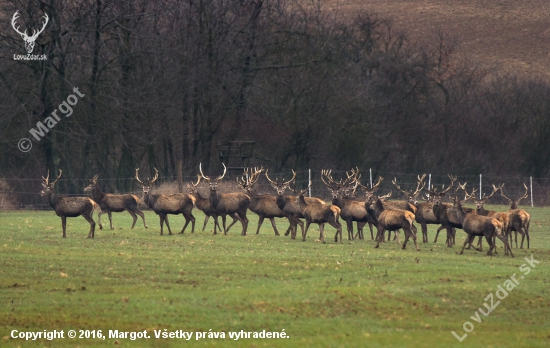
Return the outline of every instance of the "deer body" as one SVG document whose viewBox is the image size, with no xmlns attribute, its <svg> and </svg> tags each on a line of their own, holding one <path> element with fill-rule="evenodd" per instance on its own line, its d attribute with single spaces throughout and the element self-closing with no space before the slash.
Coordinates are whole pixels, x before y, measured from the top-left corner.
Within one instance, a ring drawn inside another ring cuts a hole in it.
<svg viewBox="0 0 550 348">
<path fill-rule="evenodd" d="M 109 218 L 110 228 L 113 229 L 111 212 L 119 212 L 128 211 L 133 218 L 132 229 L 134 228 L 137 220 L 137 215 L 141 216 L 145 228 L 147 228 L 144 215 L 142 211 L 138 209 L 138 204 L 139 200 L 137 196 L 130 194 L 125 194 L 121 195 L 115 194 L 105 194 L 101 189 L 97 183 L 98 174 L 92 179 L 92 183 L 84 189 L 84 192 L 91 192 L 92 198 L 99 206 L 101 210 L 98 215 L 99 228 L 102 229 L 101 218 L 102 214 L 107 213 Z"/>
<path fill-rule="evenodd" d="M 225 175 L 227 167 L 223 163 L 224 169 L 223 174 L 217 178 L 213 179 L 204 175 L 200 163 L 199 168 L 201 176 L 209 183 L 210 190 L 209 201 L 212 208 L 217 214 L 222 216 L 222 221 L 224 230 L 224 234 L 227 234 L 228 228 L 226 230 L 226 216 L 236 214 L 243 227 L 241 235 L 246 235 L 247 228 L 249 219 L 246 216 L 246 212 L 250 204 L 250 197 L 242 192 L 226 193 L 219 193 L 217 187 Z"/>
<path fill-rule="evenodd" d="M 310 223 L 316 223 L 319 225 L 320 235 L 320 241 L 325 244 L 324 235 L 324 224 L 328 223 L 337 229 L 335 237 L 335 242 L 338 242 L 338 235 L 340 235 L 340 243 L 343 243 L 342 238 L 342 227 L 339 221 L 341 210 L 340 208 L 334 205 L 319 204 L 317 203 L 309 204 L 305 201 L 305 197 L 303 195 L 306 191 L 302 191 L 299 195 L 296 196 L 296 202 L 300 207 L 303 216 L 306 221 L 306 226 L 302 236 L 302 240 L 305 241 L 305 240 Z"/>
<path fill-rule="evenodd" d="M 412 228 L 415 217 L 412 212 L 405 210 L 395 210 L 387 209 L 380 198 L 375 196 L 365 202 L 365 205 L 369 213 L 373 215 L 377 222 L 377 238 L 376 236 L 377 243 L 375 248 L 379 247 L 380 242 L 384 237 L 384 233 L 386 230 L 391 231 L 398 231 L 400 228 L 404 230 L 406 239 L 404 244 L 402 245 L 402 249 L 405 249 L 409 238 L 412 238 L 416 249 L 419 250 L 417 245 L 416 238 L 412 231 Z M 396 233 L 397 243 L 401 246 L 397 232 Z"/>
<path fill-rule="evenodd" d="M 505 253 L 510 252 L 512 257 L 514 256 L 509 246 L 507 238 L 503 235 L 503 226 L 501 222 L 494 218 L 479 215 L 474 212 L 470 213 L 466 213 L 462 208 L 461 202 L 456 197 L 454 206 L 456 209 L 456 214 L 461 224 L 464 231 L 468 234 L 460 254 L 463 254 L 466 245 L 472 241 L 475 236 L 484 236 L 490 247 L 487 255 L 492 255 L 492 250 L 497 248 L 493 241 L 493 237 L 495 236 L 503 242 L 505 246 Z"/>
<path fill-rule="evenodd" d="M 66 217 L 77 217 L 81 215 L 90 223 L 90 230 L 87 238 L 94 238 L 95 230 L 95 223 L 93 219 L 93 211 L 97 204 L 91 199 L 87 197 L 68 197 L 56 194 L 54 191 L 55 184 L 62 174 L 62 170 L 54 182 L 49 183 L 49 171 L 47 176 L 44 180 L 42 184 L 44 188 L 41 192 L 41 196 L 46 198 L 49 204 L 54 210 L 57 216 L 61 217 L 62 221 L 63 238 L 66 238 Z"/>
<path fill-rule="evenodd" d="M 176 215 L 183 214 L 185 219 L 185 223 L 180 233 L 183 234 L 190 221 L 192 224 L 192 233 L 194 233 L 195 223 L 195 218 L 192 213 L 192 210 L 196 200 L 195 197 L 188 194 L 150 194 L 150 189 L 152 185 L 158 178 L 158 171 L 155 167 L 155 175 L 153 179 L 143 182 L 140 180 L 138 175 L 139 169 L 136 169 L 136 174 L 135 178 L 142 187 L 143 195 L 143 200 L 148 207 L 158 215 L 159 215 L 161 228 L 160 235 L 163 235 L 163 226 L 165 221 L 170 235 L 172 234 L 169 224 L 167 215 L 170 214 Z"/>
<path fill-rule="evenodd" d="M 507 197 L 503 192 L 502 185 L 500 188 L 501 192 L 501 196 L 507 200 L 510 204 L 510 209 L 508 213 L 510 221 L 509 227 L 510 235 L 510 243 L 512 238 L 511 231 L 515 232 L 515 243 L 517 249 L 517 234 L 520 233 L 522 237 L 521 244 L 520 248 L 523 248 L 524 239 L 527 238 L 527 247 L 529 250 L 529 235 L 530 215 L 526 211 L 522 209 L 518 209 L 519 203 L 524 199 L 528 197 L 528 188 L 524 183 L 525 192 L 523 196 L 516 200 L 513 200 Z"/>
</svg>

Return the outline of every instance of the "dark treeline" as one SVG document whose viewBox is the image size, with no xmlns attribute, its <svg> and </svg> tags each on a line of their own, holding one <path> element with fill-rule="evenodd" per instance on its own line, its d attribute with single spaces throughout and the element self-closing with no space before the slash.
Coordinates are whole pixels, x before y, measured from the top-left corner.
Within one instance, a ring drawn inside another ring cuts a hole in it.
<svg viewBox="0 0 550 348">
<path fill-rule="evenodd" d="M 134 169 L 141 166 L 146 174 L 156 166 L 165 177 L 193 176 L 200 164 L 212 175 L 221 171 L 217 145 L 229 141 L 255 141 L 253 165 L 261 164 L 275 171 L 326 167 L 348 169 L 356 166 L 389 172 L 476 174 L 545 177 L 550 171 L 550 85 L 545 81 L 504 74 L 464 55 L 454 38 L 443 32 L 436 32 L 421 45 L 393 28 L 392 21 L 367 11 L 345 15 L 319 1 L 285 0 L 154 0 L 0 0 L 0 175 L 12 189 L 38 191 L 39 187 L 27 188 L 21 179 L 35 179 L 61 168 L 66 179 L 60 191 L 78 193 L 86 183 L 81 180 L 95 175 L 115 179 L 107 190 L 126 191 L 134 190 Z M 61 120 L 38 142 L 28 132 L 51 115 L 76 87 L 83 94 L 68 118 L 58 110 Z M 26 54 L 23 41 L 10 24 L 17 10 L 19 30 L 41 28 L 45 12 L 50 17 L 46 29 L 38 36 L 33 54 L 48 56 L 44 61 L 14 60 L 14 54 Z M 24 137 L 33 140 L 33 149 L 26 153 L 17 150 L 18 140 Z"/>
</svg>

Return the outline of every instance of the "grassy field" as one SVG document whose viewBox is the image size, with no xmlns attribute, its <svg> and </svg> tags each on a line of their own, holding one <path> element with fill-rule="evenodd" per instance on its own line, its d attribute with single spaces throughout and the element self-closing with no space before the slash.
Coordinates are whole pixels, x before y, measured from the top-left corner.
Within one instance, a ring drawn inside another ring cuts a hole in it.
<svg viewBox="0 0 550 348">
<path fill-rule="evenodd" d="M 420 244 L 421 251 L 415 251 L 413 245 L 402 251 L 395 242 L 383 244 L 378 250 L 370 240 L 334 244 L 334 229 L 328 227 L 327 244 L 317 244 L 318 230 L 310 230 L 306 242 L 275 236 L 269 223 L 263 225 L 259 235 L 254 235 L 258 219 L 250 212 L 249 236 L 243 237 L 236 226 L 225 236 L 200 231 L 204 215 L 196 211 L 197 224 L 195 233 L 159 236 L 159 218 L 151 212 L 146 213 L 149 230 L 139 223 L 130 231 L 131 217 L 126 213 L 113 214 L 115 230 L 96 230 L 95 239 L 86 239 L 89 224 L 81 217 L 69 219 L 67 239 L 61 238 L 61 220 L 52 212 L 0 211 L 0 347 L 96 346 L 147 347 L 193 346 L 302 347 L 463 347 L 548 346 L 550 341 L 549 263 L 550 259 L 549 208 L 526 208 L 531 215 L 531 249 L 513 249 L 516 258 L 505 257 L 500 241 L 498 257 L 487 257 L 484 252 L 466 250 L 464 256 L 457 253 L 465 235 L 461 230 L 457 231 L 457 245 L 451 249 L 444 246 L 444 236 L 435 244 Z M 64 331 L 64 339 L 27 341 L 21 338 L 11 338 L 12 330 L 23 332 Z M 229 338 L 230 332 L 284 332 L 289 338 Z M 108 338 L 109 330 L 148 333 L 150 339 Z M 489 294 L 504 297 L 488 316 L 476 314 L 479 308 L 485 311 L 484 303 L 490 306 Z M 495 291 L 514 275 L 519 284 L 505 296 Z M 193 332 L 192 338 L 154 338 L 161 332 Z M 94 337 L 99 329 L 105 338 L 67 338 L 70 329 Z M 179 232 L 184 218 L 170 216 L 172 229 Z M 534 268 L 529 267 L 525 256 L 540 261 Z M 463 337 L 465 328 L 472 331 L 460 342 L 451 332 Z M 208 338 L 208 333 L 223 333 L 226 338 Z M 288 223 L 278 218 L 279 229 L 284 231 Z M 429 238 L 433 240 L 436 227 L 430 227 Z M 198 340 L 195 332 L 206 332 Z"/>
</svg>

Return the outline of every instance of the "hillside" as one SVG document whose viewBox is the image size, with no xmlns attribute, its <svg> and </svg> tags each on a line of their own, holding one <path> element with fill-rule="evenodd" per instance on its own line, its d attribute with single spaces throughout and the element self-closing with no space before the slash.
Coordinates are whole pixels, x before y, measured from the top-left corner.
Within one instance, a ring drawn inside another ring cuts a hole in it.
<svg viewBox="0 0 550 348">
<path fill-rule="evenodd" d="M 393 19 L 395 27 L 406 31 L 414 39 L 424 40 L 432 36 L 439 28 L 456 36 L 463 52 L 477 61 L 490 64 L 509 72 L 515 71 L 521 73 L 550 77 L 550 2 L 545 0 L 516 1 L 510 0 L 394 0 L 390 1 L 380 0 L 341 0 L 336 2 L 344 11 L 352 13 L 362 9 L 375 12 L 384 17 Z"/>
</svg>

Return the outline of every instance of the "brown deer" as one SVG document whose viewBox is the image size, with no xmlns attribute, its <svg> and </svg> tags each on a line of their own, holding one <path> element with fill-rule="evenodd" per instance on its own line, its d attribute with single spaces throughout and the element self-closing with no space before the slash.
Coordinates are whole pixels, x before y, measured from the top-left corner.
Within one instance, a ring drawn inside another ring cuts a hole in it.
<svg viewBox="0 0 550 348">
<path fill-rule="evenodd" d="M 503 191 L 503 185 L 500 186 L 501 196 L 508 201 L 510 205 L 510 209 L 508 212 L 510 220 L 509 226 L 510 242 L 511 244 L 512 240 L 511 231 L 515 232 L 515 243 L 517 249 L 517 234 L 520 233 L 522 237 L 521 242 L 520 248 L 523 248 L 523 243 L 526 236 L 527 240 L 527 247 L 529 250 L 529 235 L 530 215 L 526 211 L 522 209 L 518 209 L 519 203 L 524 199 L 528 197 L 528 187 L 524 183 L 525 192 L 523 196 L 516 200 L 512 200 L 505 195 Z"/>
<path fill-rule="evenodd" d="M 240 188 L 245 191 L 250 198 L 249 210 L 250 210 L 259 216 L 258 226 L 256 232 L 257 235 L 265 218 L 270 220 L 276 236 L 280 235 L 276 226 L 275 218 L 281 218 L 285 217 L 284 212 L 277 206 L 277 196 L 269 194 L 258 194 L 253 191 L 252 187 L 258 180 L 264 169 L 262 168 L 255 168 L 253 173 L 251 168 L 245 168 L 242 176 L 236 179 Z"/>
<path fill-rule="evenodd" d="M 205 214 L 205 218 L 202 230 L 203 231 L 205 230 L 207 223 L 210 217 L 213 217 L 214 221 L 214 229 L 213 234 L 216 235 L 217 233 L 216 228 L 222 231 L 221 227 L 219 226 L 218 219 L 218 214 L 212 208 L 210 204 L 209 197 L 205 197 L 201 195 L 197 188 L 200 182 L 202 177 L 199 175 L 197 175 L 198 179 L 196 183 L 188 183 L 188 187 L 191 192 L 190 194 L 196 198 L 195 206 Z M 230 215 L 233 220 L 228 229 L 239 220 L 238 216 L 236 214 Z"/>
<path fill-rule="evenodd" d="M 505 250 L 505 255 L 509 251 L 512 257 L 514 257 L 507 238 L 503 232 L 503 224 L 495 218 L 479 215 L 474 212 L 468 213 L 463 209 L 462 204 L 466 201 L 472 198 L 475 191 L 473 191 L 471 195 L 466 194 L 465 200 L 460 201 L 457 196 L 454 196 L 454 206 L 457 218 L 462 226 L 462 228 L 468 235 L 464 243 L 460 254 L 462 254 L 467 244 L 471 244 L 475 236 L 484 236 L 490 247 L 487 255 L 492 255 L 492 251 L 494 248 L 496 254 L 496 245 L 493 240 L 495 236 L 501 240 L 504 244 Z"/>
<path fill-rule="evenodd" d="M 426 202 L 419 201 L 418 196 L 425 188 L 425 182 L 426 174 L 421 175 L 423 176 L 417 175 L 417 186 L 415 191 L 407 191 L 402 189 L 397 183 L 395 177 L 392 182 L 396 188 L 406 196 L 408 203 L 413 205 L 416 207 L 415 216 L 415 221 L 421 225 L 422 236 L 423 238 L 423 243 L 428 243 L 427 226 L 429 224 L 440 224 L 438 218 L 433 213 L 433 206 L 432 199 L 428 198 Z M 445 227 L 439 227 L 438 232 L 443 228 Z"/>
<path fill-rule="evenodd" d="M 382 203 L 386 209 L 393 210 L 406 210 L 411 212 L 415 214 L 417 209 L 414 205 L 406 201 L 386 201 L 382 198 Z M 359 183 L 357 184 L 364 189 L 365 195 L 365 201 L 373 201 L 374 193 L 384 178 L 380 176 L 378 179 L 377 183 L 370 188 Z M 416 226 L 412 225 L 412 231 L 416 236 L 417 230 Z M 388 233 L 388 240 L 389 242 L 391 232 L 390 230 Z M 394 235 L 394 240 L 396 239 L 397 235 Z"/>
<path fill-rule="evenodd" d="M 446 243 L 448 247 L 452 247 L 455 244 L 456 228 L 462 229 L 462 225 L 456 215 L 456 208 L 452 205 L 442 201 L 444 196 L 452 189 L 457 178 L 450 175 L 451 183 L 448 188 L 438 192 L 434 186 L 429 192 L 430 196 L 433 197 L 433 213 L 438 219 L 442 226 L 446 229 L 447 235 Z M 468 213 L 474 212 L 474 209 L 470 208 L 463 208 Z M 442 229 L 438 229 L 433 243 L 436 243 L 439 232 Z M 460 188 L 456 187 L 455 192 Z"/>
<path fill-rule="evenodd" d="M 363 228 L 366 223 L 373 223 L 374 219 L 368 213 L 365 208 L 364 202 L 350 199 L 357 186 L 357 182 L 354 181 L 354 175 L 347 175 L 347 179 L 337 182 L 333 179 L 331 174 L 331 170 L 322 170 L 321 175 L 321 180 L 332 194 L 332 204 L 338 206 L 341 210 L 340 217 L 346 222 L 348 233 L 348 240 L 354 240 L 353 227 L 353 221 L 357 222 L 357 236 L 362 239 L 363 235 Z M 371 226 L 371 236 L 373 240 L 373 232 Z M 356 182 L 351 187 L 352 182 Z"/>
<path fill-rule="evenodd" d="M 49 170 L 46 178 L 43 177 L 41 196 L 46 198 L 49 204 L 54 210 L 57 216 L 61 217 L 62 221 L 63 238 L 66 238 L 66 217 L 76 217 L 82 215 L 90 224 L 90 230 L 87 238 L 94 238 L 95 230 L 95 223 L 93 219 L 93 213 L 94 209 L 97 205 L 93 200 L 87 197 L 68 197 L 56 194 L 54 188 L 56 183 L 62 175 L 62 171 L 60 168 L 58 176 L 54 182 L 49 183 Z"/>
<path fill-rule="evenodd" d="M 306 189 L 299 191 L 296 197 L 296 202 L 299 206 L 306 221 L 306 226 L 302 236 L 302 240 L 305 241 L 308 229 L 311 223 L 318 223 L 320 234 L 320 242 L 325 244 L 324 235 L 324 226 L 327 222 L 337 230 L 335 236 L 335 242 L 338 242 L 338 234 L 340 237 L 340 243 L 343 243 L 342 236 L 342 226 L 339 221 L 341 210 L 340 208 L 334 205 L 312 203 L 310 204 L 306 202 L 304 195 L 309 189 L 309 185 Z"/>
<path fill-rule="evenodd" d="M 138 204 L 139 200 L 137 196 L 130 194 L 106 194 L 102 191 L 97 182 L 99 175 L 98 173 L 92 180 L 91 184 L 84 189 L 84 192 L 89 193 L 91 192 L 92 198 L 99 206 L 101 210 L 98 215 L 98 220 L 99 228 L 102 229 L 103 227 L 101 223 L 101 215 L 107 212 L 109 219 L 111 231 L 113 229 L 111 212 L 119 212 L 128 211 L 133 219 L 133 223 L 130 229 L 133 229 L 137 220 L 137 215 L 141 216 L 145 228 L 148 228 L 145 221 L 145 217 L 142 211 L 138 209 Z"/>
<path fill-rule="evenodd" d="M 226 174 L 227 167 L 222 162 L 224 169 L 223 175 L 213 179 L 204 175 L 201 164 L 199 164 L 199 170 L 202 177 L 204 179 L 208 182 L 210 189 L 209 201 L 211 206 L 217 214 L 222 216 L 222 221 L 225 235 L 229 228 L 226 229 L 226 215 L 232 215 L 236 213 L 238 216 L 243 228 L 241 235 L 245 236 L 249 220 L 246 216 L 246 212 L 250 204 L 250 197 L 242 192 L 226 193 L 218 193 L 218 185 Z"/>
<path fill-rule="evenodd" d="M 397 242 L 404 250 L 409 239 L 412 238 L 417 251 L 419 250 L 413 230 L 414 221 L 415 217 L 413 213 L 407 210 L 400 210 L 388 209 L 383 203 L 382 197 L 374 195 L 365 200 L 365 206 L 368 212 L 374 216 L 377 222 L 377 234 L 376 239 L 377 243 L 375 248 L 379 247 L 381 241 L 383 240 L 385 231 L 395 231 L 395 234 Z M 400 229 L 404 230 L 406 239 L 403 245 L 400 244 L 398 231 Z"/>
<path fill-rule="evenodd" d="M 266 170 L 265 175 L 274 190 L 276 191 L 277 195 L 276 203 L 280 210 L 283 211 L 284 216 L 289 220 L 290 224 L 289 228 L 284 235 L 286 236 L 291 232 L 291 239 L 296 239 L 297 225 L 301 227 L 302 236 L 304 232 L 304 227 L 303 222 L 299 219 L 303 218 L 302 212 L 300 207 L 296 202 L 296 196 L 285 196 L 284 194 L 286 190 L 290 190 L 295 191 L 289 186 L 296 179 L 296 174 L 293 169 L 293 176 L 289 181 L 284 181 L 284 178 L 280 179 L 276 177 L 276 181 L 271 180 L 268 175 L 268 170 Z M 309 204 L 325 204 L 324 200 L 314 197 L 305 197 L 305 201 Z"/>
<path fill-rule="evenodd" d="M 169 235 L 172 235 L 171 229 L 169 225 L 168 214 L 178 215 L 182 213 L 185 219 L 185 223 L 180 233 L 183 234 L 190 221 L 192 224 L 192 233 L 194 233 L 195 223 L 195 218 L 192 213 L 192 210 L 196 200 L 195 197 L 188 194 L 150 194 L 150 191 L 153 184 L 158 178 L 158 171 L 155 167 L 155 176 L 150 180 L 148 179 L 144 182 L 139 179 L 139 168 L 137 168 L 135 177 L 137 181 L 142 188 L 143 194 L 145 204 L 158 215 L 159 215 L 161 228 L 160 235 L 163 235 L 163 226 L 165 222 L 169 231 Z"/>
<path fill-rule="evenodd" d="M 491 217 L 495 218 L 501 222 L 503 226 L 503 232 L 508 239 L 509 229 L 509 224 L 510 220 L 508 212 L 499 212 L 486 210 L 484 207 L 485 202 L 490 198 L 498 191 L 500 190 L 503 185 L 497 187 L 493 184 L 493 192 L 489 195 L 484 195 L 478 199 L 471 197 L 476 207 L 476 213 L 479 215 Z M 481 250 L 482 239 L 480 236 L 478 244 Z"/>
</svg>

